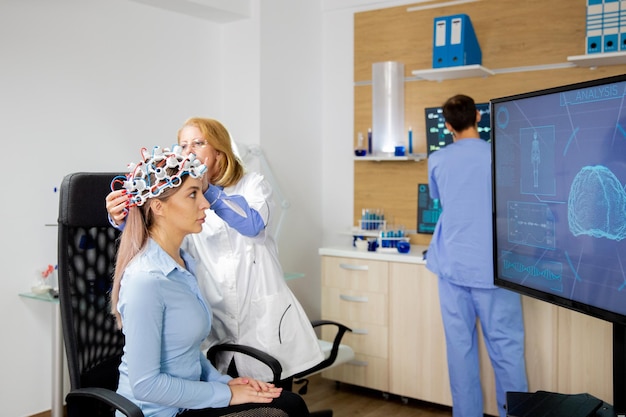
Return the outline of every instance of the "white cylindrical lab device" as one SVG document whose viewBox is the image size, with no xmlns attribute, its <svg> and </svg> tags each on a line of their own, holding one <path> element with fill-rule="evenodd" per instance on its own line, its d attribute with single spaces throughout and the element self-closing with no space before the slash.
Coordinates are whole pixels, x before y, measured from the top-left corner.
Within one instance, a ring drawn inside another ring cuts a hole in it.
<svg viewBox="0 0 626 417">
<path fill-rule="evenodd" d="M 404 64 L 396 61 L 373 63 L 372 70 L 373 83 L 372 96 L 373 100 L 372 149 L 374 153 L 394 153 L 395 146 L 403 144 L 404 132 Z"/>
</svg>

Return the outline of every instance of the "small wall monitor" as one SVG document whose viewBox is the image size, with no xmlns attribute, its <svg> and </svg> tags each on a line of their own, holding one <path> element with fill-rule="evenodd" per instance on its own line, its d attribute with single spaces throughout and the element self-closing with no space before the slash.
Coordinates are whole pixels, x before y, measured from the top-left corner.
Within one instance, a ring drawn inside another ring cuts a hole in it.
<svg viewBox="0 0 626 417">
<path fill-rule="evenodd" d="M 444 120 L 441 107 L 425 108 L 426 139 L 427 143 L 427 154 L 429 155 L 433 152 L 453 142 L 452 136 L 449 130 L 445 128 L 445 120 Z M 479 137 L 489 142 L 491 139 L 491 126 L 490 107 L 489 103 L 476 103 L 477 110 L 481 113 L 481 118 L 478 124 Z"/>
<path fill-rule="evenodd" d="M 418 184 L 418 193 L 417 232 L 427 234 L 433 234 L 436 224 L 441 213 L 441 206 L 438 199 L 432 199 L 429 194 L 429 188 L 428 184 Z"/>
</svg>

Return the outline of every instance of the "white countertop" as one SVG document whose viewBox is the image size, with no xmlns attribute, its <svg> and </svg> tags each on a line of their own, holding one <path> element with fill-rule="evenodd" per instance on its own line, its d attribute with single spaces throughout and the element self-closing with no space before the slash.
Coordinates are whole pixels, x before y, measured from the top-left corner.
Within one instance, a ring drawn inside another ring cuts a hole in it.
<svg viewBox="0 0 626 417">
<path fill-rule="evenodd" d="M 323 247 L 319 249 L 319 254 L 325 256 L 348 257 L 362 259 L 386 261 L 422 264 L 426 264 L 423 255 L 423 251 L 427 249 L 427 246 L 419 245 L 412 245 L 409 253 L 403 254 L 396 251 L 381 251 L 380 248 L 377 252 L 363 251 L 351 246 Z"/>
</svg>

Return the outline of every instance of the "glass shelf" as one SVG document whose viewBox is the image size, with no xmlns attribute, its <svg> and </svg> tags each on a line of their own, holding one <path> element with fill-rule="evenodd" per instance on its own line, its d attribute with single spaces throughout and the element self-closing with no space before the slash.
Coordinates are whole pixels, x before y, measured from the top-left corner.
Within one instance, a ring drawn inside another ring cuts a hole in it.
<svg viewBox="0 0 626 417">
<path fill-rule="evenodd" d="M 19 296 L 22 297 L 29 298 L 41 301 L 42 301 L 59 304 L 59 300 L 58 297 L 54 297 L 48 292 L 47 292 L 40 294 L 36 294 L 32 292 L 28 292 L 26 293 L 19 293 Z"/>
<path fill-rule="evenodd" d="M 284 272 L 284 279 L 286 280 L 290 280 L 304 277 L 305 275 L 304 273 L 294 272 Z"/>
<path fill-rule="evenodd" d="M 342 235 L 352 236 L 354 237 L 358 236 L 369 237 L 379 237 L 380 234 L 380 230 L 364 230 L 355 226 L 343 231 L 338 232 Z M 412 234 L 416 234 L 418 230 L 405 230 L 405 235 Z"/>
</svg>

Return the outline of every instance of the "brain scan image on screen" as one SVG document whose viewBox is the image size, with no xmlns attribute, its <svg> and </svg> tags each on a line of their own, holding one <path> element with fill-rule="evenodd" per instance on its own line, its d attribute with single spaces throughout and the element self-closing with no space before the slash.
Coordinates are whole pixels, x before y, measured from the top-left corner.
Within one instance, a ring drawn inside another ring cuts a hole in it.
<svg viewBox="0 0 626 417">
<path fill-rule="evenodd" d="M 568 202 L 568 216 L 569 228 L 574 236 L 587 235 L 596 238 L 602 238 L 619 241 L 626 238 L 626 191 L 612 171 L 602 165 L 596 166 L 584 166 L 575 177 L 571 187 Z"/>
</svg>

